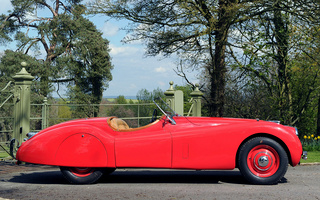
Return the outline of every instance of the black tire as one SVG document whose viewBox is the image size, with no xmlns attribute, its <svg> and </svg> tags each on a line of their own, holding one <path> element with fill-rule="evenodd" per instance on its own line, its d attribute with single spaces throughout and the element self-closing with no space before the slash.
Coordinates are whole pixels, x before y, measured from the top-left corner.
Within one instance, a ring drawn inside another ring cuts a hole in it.
<svg viewBox="0 0 320 200">
<path fill-rule="evenodd" d="M 274 140 L 269 138 L 263 137 L 257 137 L 251 139 L 245 143 L 240 147 L 238 160 L 238 164 L 240 171 L 245 178 L 252 184 L 269 185 L 276 184 L 282 179 L 286 172 L 288 167 L 288 157 L 286 152 L 281 145 Z"/>
<path fill-rule="evenodd" d="M 117 169 L 115 168 L 104 168 L 104 172 L 103 170 L 104 175 L 108 175 L 112 173 Z"/>
<path fill-rule="evenodd" d="M 67 167 L 60 167 L 60 169 L 63 175 L 70 183 L 77 184 L 91 184 L 97 182 L 104 173 L 104 169 L 102 168 L 87 168 Z"/>
<path fill-rule="evenodd" d="M 102 178 L 105 178 L 116 170 L 116 168 L 104 168 L 103 170 L 103 174 Z"/>
</svg>

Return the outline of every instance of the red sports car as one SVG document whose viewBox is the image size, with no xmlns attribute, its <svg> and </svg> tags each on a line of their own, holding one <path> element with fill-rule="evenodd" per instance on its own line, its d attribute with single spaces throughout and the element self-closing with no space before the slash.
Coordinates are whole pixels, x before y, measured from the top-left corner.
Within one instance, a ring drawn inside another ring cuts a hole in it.
<svg viewBox="0 0 320 200">
<path fill-rule="evenodd" d="M 130 128 L 125 121 L 115 117 L 83 119 L 65 122 L 45 129 L 34 135 L 29 135 L 27 141 L 23 142 L 17 152 L 16 157 L 18 161 L 37 164 L 59 166 L 65 178 L 72 183 L 85 184 L 96 182 L 104 173 L 111 173 L 117 168 L 157 168 L 180 169 L 211 170 L 231 170 L 235 168 L 239 168 L 244 177 L 253 184 L 276 184 L 285 174 L 289 165 L 296 166 L 299 162 L 303 154 L 301 142 L 298 137 L 297 129 L 272 122 L 257 120 L 205 117 L 192 117 L 178 116 L 174 112 L 168 113 L 156 103 L 163 116 L 158 119 L 156 110 L 154 111 L 151 124 L 137 128 Z"/>
</svg>

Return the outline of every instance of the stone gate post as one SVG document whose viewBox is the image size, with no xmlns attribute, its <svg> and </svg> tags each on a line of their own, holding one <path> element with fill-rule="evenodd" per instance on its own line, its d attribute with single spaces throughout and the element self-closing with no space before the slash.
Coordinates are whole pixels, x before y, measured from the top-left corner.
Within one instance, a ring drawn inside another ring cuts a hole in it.
<svg viewBox="0 0 320 200">
<path fill-rule="evenodd" d="M 13 78 L 15 82 L 14 91 L 14 97 L 13 101 L 14 105 L 14 111 L 13 138 L 15 138 L 19 143 L 20 144 L 23 142 L 23 138 L 25 138 L 27 133 L 30 131 L 30 87 L 34 78 L 30 73 L 28 73 L 24 67 L 27 65 L 25 62 L 21 62 L 22 68 L 23 67 L 21 71 L 16 74 Z"/>
<path fill-rule="evenodd" d="M 169 89 L 164 92 L 164 93 L 166 97 L 166 102 L 173 110 L 174 108 L 174 97 L 175 91 L 173 87 L 173 81 L 171 81 L 169 82 L 170 86 Z"/>
<path fill-rule="evenodd" d="M 164 92 L 164 93 L 166 97 L 166 103 L 178 114 L 183 116 L 184 114 L 184 105 L 183 92 L 179 90 L 174 90 L 173 85 L 174 84 L 173 81 L 171 81 L 169 82 L 170 86 L 169 89 Z"/>
<path fill-rule="evenodd" d="M 201 117 L 201 102 L 203 94 L 199 89 L 199 84 L 194 85 L 196 86 L 196 87 L 192 93 L 190 94 L 193 99 L 193 100 L 192 104 L 193 102 L 192 116 L 196 116 Z"/>
</svg>

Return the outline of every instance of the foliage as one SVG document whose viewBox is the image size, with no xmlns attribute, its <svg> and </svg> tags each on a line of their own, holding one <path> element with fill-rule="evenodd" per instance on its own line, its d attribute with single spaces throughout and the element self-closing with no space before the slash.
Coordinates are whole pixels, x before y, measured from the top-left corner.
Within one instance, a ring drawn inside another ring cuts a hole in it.
<svg viewBox="0 0 320 200">
<path fill-rule="evenodd" d="M 110 71 L 112 67 L 110 60 L 108 45 L 108 41 L 104 40 L 101 33 L 97 30 L 93 23 L 83 16 L 86 9 L 85 5 L 80 4 L 81 0 L 54 0 L 52 4 L 48 4 L 47 1 L 31 0 L 12 0 L 13 10 L 9 11 L 7 15 L 2 14 L 0 17 L 0 40 L 2 45 L 15 41 L 17 45 L 16 51 L 6 51 L 5 57 L 17 67 L 21 62 L 17 57 L 27 54 L 38 58 L 29 59 L 25 56 L 24 61 L 27 61 L 31 73 L 38 78 L 38 93 L 43 96 L 47 96 L 52 91 L 53 83 L 58 83 L 58 91 L 60 83 L 68 83 L 70 86 L 70 92 L 79 92 L 87 94 L 87 97 L 91 95 L 92 99 L 91 103 L 96 103 L 100 101 L 102 96 L 102 91 L 107 88 L 109 82 L 112 78 Z M 5 68 L 0 71 L 7 74 L 13 70 L 6 64 L 4 64 Z M 42 11 L 46 9 L 45 16 L 38 16 L 38 10 Z M 40 56 L 40 50 L 46 54 Z M 1 62 L 7 62 L 3 58 Z"/>
<path fill-rule="evenodd" d="M 111 116 L 116 116 L 120 118 L 129 117 L 134 117 L 134 112 L 131 108 L 131 106 L 127 105 L 128 103 L 124 96 L 122 95 L 121 95 L 116 98 L 114 103 L 117 104 L 125 104 L 123 105 L 113 105 L 108 112 L 108 115 Z"/>
<path fill-rule="evenodd" d="M 163 98 L 164 97 L 164 93 L 160 88 L 156 88 L 158 89 L 155 89 L 151 92 L 146 89 L 141 89 L 138 91 L 136 96 L 139 103 L 150 103 L 155 99 L 159 98 L 159 97 Z"/>
<path fill-rule="evenodd" d="M 320 109 L 318 109 L 319 77 L 318 46 L 319 36 L 319 3 L 315 1 L 269 1 L 261 0 L 248 2 L 244 1 L 168 1 L 158 0 L 150 2 L 141 0 L 129 1 L 113 1 L 103 0 L 91 5 L 91 12 L 104 14 L 119 19 L 129 19 L 132 23 L 128 29 L 131 33 L 124 41 L 145 40 L 147 48 L 147 55 L 153 55 L 162 54 L 166 56 L 176 53 L 181 58 L 179 75 L 187 79 L 182 69 L 188 67 L 201 72 L 202 90 L 205 94 L 204 114 L 207 115 L 254 118 L 271 119 L 276 119 L 287 125 L 297 126 L 304 132 L 320 132 Z"/>
<path fill-rule="evenodd" d="M 60 104 L 65 104 L 65 106 L 59 106 L 58 109 L 58 117 L 60 120 L 56 122 L 59 123 L 65 121 L 65 119 L 70 119 L 72 115 L 71 109 L 68 105 L 67 107 L 67 103 L 65 101 L 61 100 L 57 103 Z"/>
<path fill-rule="evenodd" d="M 319 71 L 317 55 L 318 47 L 316 39 L 320 33 L 316 29 L 319 20 L 315 14 L 320 5 L 313 1 L 261 1 L 256 3 L 255 7 L 261 11 L 260 14 L 243 22 L 240 26 L 235 27 L 238 33 L 237 37 L 233 37 L 238 44 L 229 48 L 232 59 L 230 62 L 233 70 L 230 74 L 230 81 L 227 88 L 227 105 L 232 107 L 227 111 L 234 117 L 243 117 L 269 119 L 275 119 L 279 120 L 286 125 L 296 126 L 305 133 L 315 132 L 316 126 L 318 94 L 319 84 Z M 305 3 L 305 7 L 301 8 L 301 2 Z M 248 102 L 246 106 L 244 102 Z"/>
<path fill-rule="evenodd" d="M 11 117 L 13 116 L 13 104 L 5 103 L 0 109 L 0 142 L 5 142 L 10 140 L 13 128 L 13 118 L 8 118 L 8 116 Z M 0 103 L 2 104 L 2 100 Z M 3 93 L 0 94 L 3 95 Z M 10 100 L 9 102 L 11 102 Z"/>
<path fill-rule="evenodd" d="M 138 101 L 137 104 L 147 104 L 152 103 L 154 99 L 156 99 L 160 97 L 164 99 L 164 93 L 160 88 L 156 88 L 158 89 L 155 89 L 151 92 L 146 89 L 142 89 L 138 91 L 136 96 Z M 140 116 L 150 116 L 150 119 L 148 119 L 140 120 L 140 126 L 145 125 L 149 123 L 154 109 L 156 109 L 156 107 L 155 105 L 149 106 L 150 105 L 146 105 L 144 106 L 140 106 L 139 108 L 139 112 Z"/>
<path fill-rule="evenodd" d="M 73 54 L 58 60 L 64 63 L 68 63 L 69 66 L 67 70 L 70 77 L 73 81 L 73 85 L 69 86 L 69 98 L 77 103 L 98 104 L 101 102 L 103 92 L 108 86 L 108 82 L 112 79 L 111 70 L 114 67 L 111 65 L 108 46 L 109 42 L 102 38 L 102 34 L 96 30 L 93 24 L 84 18 L 79 18 L 82 20 L 74 20 L 75 25 L 79 30 L 77 34 L 74 34 L 75 41 L 73 45 L 74 50 L 71 52 Z M 98 107 L 96 107 L 93 116 L 97 116 L 98 111 Z M 85 29 L 85 31 L 80 31 L 80 29 Z"/>
<path fill-rule="evenodd" d="M 41 78 L 36 74 L 40 74 L 43 69 L 41 63 L 40 63 L 33 57 L 23 53 L 19 51 L 15 52 L 11 50 L 5 50 L 5 54 L 1 57 L 0 68 L 0 82 L 4 84 L 6 84 L 10 81 L 14 81 L 12 77 L 17 73 L 21 71 L 22 65 L 21 67 L 21 62 L 26 62 L 28 65 L 25 67 L 27 72 L 28 72 L 35 77 L 35 80 L 39 80 Z M 41 103 L 41 98 L 42 100 L 40 89 L 38 82 L 39 81 L 35 81 L 33 85 L 32 83 L 31 89 L 32 97 L 31 99 L 33 103 Z"/>
<path fill-rule="evenodd" d="M 307 151 L 320 151 L 320 136 L 316 136 L 312 134 L 310 135 L 304 135 L 302 139 L 301 140 L 302 145 L 304 150 Z"/>
<path fill-rule="evenodd" d="M 128 29 L 132 34 L 124 39 L 128 42 L 136 40 L 141 40 L 145 42 L 147 47 L 147 55 L 154 56 L 160 54 L 166 56 L 174 54 L 178 55 L 184 62 L 185 67 L 195 70 L 203 68 L 208 76 L 207 91 L 207 101 L 210 115 L 219 116 L 223 115 L 224 96 L 226 65 L 225 58 L 228 35 L 230 28 L 234 23 L 238 23 L 239 18 L 246 18 L 246 15 L 237 15 L 240 10 L 245 13 L 247 7 L 246 2 L 231 1 L 227 0 L 213 1 L 206 1 L 202 0 L 196 1 L 185 1 L 153 0 L 152 2 L 143 0 L 128 1 L 116 0 L 112 1 L 108 0 L 97 0 L 91 6 L 90 13 L 95 13 L 104 14 L 119 19 L 126 19 L 132 22 Z"/>
<path fill-rule="evenodd" d="M 226 91 L 226 99 L 225 112 L 225 116 L 231 117 L 246 118 L 250 118 L 255 119 L 257 118 L 267 120 L 277 120 L 276 113 L 271 109 L 272 105 L 272 102 L 269 97 L 268 92 L 264 87 L 258 84 L 250 84 L 243 81 L 236 83 L 231 83 L 227 84 Z"/>
</svg>

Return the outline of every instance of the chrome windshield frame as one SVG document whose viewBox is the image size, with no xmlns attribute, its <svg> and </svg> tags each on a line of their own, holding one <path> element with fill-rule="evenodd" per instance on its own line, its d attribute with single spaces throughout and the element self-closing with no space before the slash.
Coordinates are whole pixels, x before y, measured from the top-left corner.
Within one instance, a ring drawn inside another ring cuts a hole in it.
<svg viewBox="0 0 320 200">
<path fill-rule="evenodd" d="M 161 108 L 159 104 L 155 101 L 155 99 L 153 99 L 154 104 L 158 107 L 158 108 L 166 117 L 170 122 L 172 125 L 176 125 L 176 121 L 173 118 L 173 116 L 179 116 L 164 100 L 160 97 L 156 99 L 159 99 L 172 111 L 172 115 L 170 115 Z"/>
</svg>

